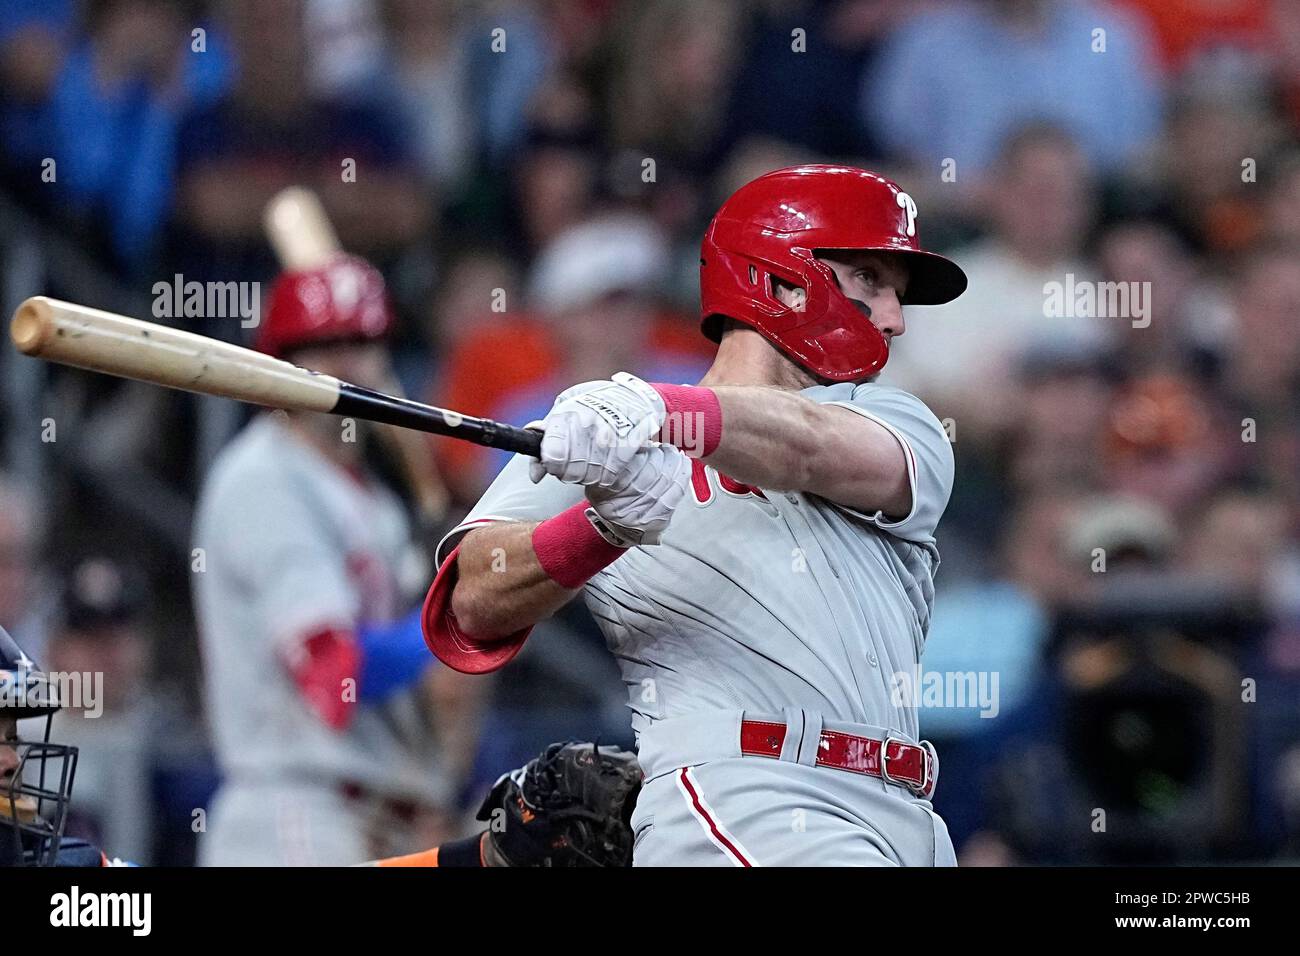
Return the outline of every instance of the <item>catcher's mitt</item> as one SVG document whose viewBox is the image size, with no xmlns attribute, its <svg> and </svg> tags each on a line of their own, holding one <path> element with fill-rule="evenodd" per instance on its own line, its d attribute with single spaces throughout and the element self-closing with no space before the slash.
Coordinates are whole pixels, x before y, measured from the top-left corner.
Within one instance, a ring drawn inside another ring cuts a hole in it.
<svg viewBox="0 0 1300 956">
<path fill-rule="evenodd" d="M 477 813 L 478 820 L 490 821 L 488 837 L 493 849 L 509 866 L 630 866 L 632 845 L 630 818 L 643 775 L 632 753 L 613 746 L 598 747 L 593 743 L 555 743 L 523 767 L 499 778 Z"/>
</svg>

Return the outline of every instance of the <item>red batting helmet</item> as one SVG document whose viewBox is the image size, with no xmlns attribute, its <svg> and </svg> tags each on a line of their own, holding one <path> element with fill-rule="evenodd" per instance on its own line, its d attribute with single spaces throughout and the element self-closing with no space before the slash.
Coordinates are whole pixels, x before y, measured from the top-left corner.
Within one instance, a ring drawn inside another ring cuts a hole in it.
<svg viewBox="0 0 1300 956">
<path fill-rule="evenodd" d="M 960 267 L 946 258 L 920 249 L 914 200 L 889 179 L 861 169 L 830 165 L 804 165 L 772 171 L 740 188 L 722 205 L 705 233 L 701 254 L 702 331 L 715 341 L 720 341 L 723 316 L 751 325 L 808 370 L 833 381 L 850 381 L 877 372 L 888 359 L 888 343 L 878 330 L 840 290 L 832 270 L 814 257 L 817 250 L 878 250 L 903 254 L 911 275 L 902 304 L 945 304 L 965 290 L 968 280 Z M 796 312 L 777 299 L 771 278 L 776 277 L 806 290 L 805 310 Z"/>
<path fill-rule="evenodd" d="M 373 266 L 356 256 L 339 253 L 319 268 L 286 272 L 278 278 L 271 291 L 269 303 L 255 338 L 255 345 L 260 351 L 279 357 L 300 346 L 381 339 L 389 333 L 393 323 L 382 276 Z"/>
</svg>

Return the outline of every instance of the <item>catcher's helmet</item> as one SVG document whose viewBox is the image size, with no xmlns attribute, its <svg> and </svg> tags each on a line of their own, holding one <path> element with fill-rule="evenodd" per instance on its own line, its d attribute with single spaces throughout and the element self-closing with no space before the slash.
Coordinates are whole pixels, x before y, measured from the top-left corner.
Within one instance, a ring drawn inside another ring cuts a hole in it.
<svg viewBox="0 0 1300 956">
<path fill-rule="evenodd" d="M 382 339 L 387 336 L 394 323 L 380 272 L 360 257 L 339 253 L 323 266 L 313 269 L 286 272 L 276 281 L 270 293 L 269 304 L 255 337 L 255 347 L 278 358 L 301 346 Z"/>
<path fill-rule="evenodd" d="M 721 207 L 706 230 L 701 251 L 701 299 L 703 332 L 719 342 L 724 316 L 752 326 L 801 365 L 825 379 L 847 382 L 876 372 L 888 359 L 888 344 L 879 331 L 840 290 L 832 270 L 814 257 L 817 250 L 875 250 L 904 254 L 911 274 L 903 305 L 945 304 L 965 290 L 967 279 L 962 269 L 945 257 L 920 250 L 915 202 L 891 180 L 865 170 L 836 165 L 804 165 L 772 171 L 740 188 Z M 798 313 L 777 299 L 771 280 L 776 277 L 806 290 L 806 308 Z"/>
<path fill-rule="evenodd" d="M 77 747 L 50 743 L 49 736 L 53 715 L 61 706 L 56 689 L 47 675 L 32 662 L 4 629 L 0 627 L 0 730 L 6 735 L 0 741 L 0 819 L 0 865 L 54 865 L 66 821 L 77 756 Z M 43 717 L 45 723 L 39 741 L 18 739 L 16 725 L 8 722 Z"/>
</svg>

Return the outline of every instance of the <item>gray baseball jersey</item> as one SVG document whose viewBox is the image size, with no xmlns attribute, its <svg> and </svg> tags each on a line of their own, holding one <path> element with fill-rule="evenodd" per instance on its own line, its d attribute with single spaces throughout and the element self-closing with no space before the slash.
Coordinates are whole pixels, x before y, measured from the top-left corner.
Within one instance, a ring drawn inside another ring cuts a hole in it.
<svg viewBox="0 0 1300 956">
<path fill-rule="evenodd" d="M 881 513 L 865 514 L 804 492 L 752 490 L 695 461 L 692 487 L 658 546 L 633 549 L 587 582 L 583 596 L 620 664 L 648 782 L 641 804 L 652 805 L 662 792 L 683 789 L 682 768 L 732 781 L 736 794 L 747 792 L 746 779 L 773 772 L 764 759 L 738 758 L 740 716 L 772 716 L 796 727 L 845 729 L 917 740 L 917 711 L 895 692 L 897 675 L 914 675 L 922 651 L 933 601 L 933 578 L 939 562 L 934 533 L 953 483 L 953 452 L 941 425 L 925 405 L 909 393 L 882 384 L 840 384 L 808 388 L 801 394 L 822 403 L 839 405 L 880 423 L 898 439 L 905 452 L 914 505 L 909 514 L 892 521 Z M 951 848 L 928 804 L 872 778 L 817 767 L 815 789 L 843 791 L 843 803 L 860 807 L 882 799 L 925 804 L 911 813 L 913 835 L 901 834 L 884 809 L 874 814 L 877 824 L 825 812 L 825 821 L 852 831 L 895 829 L 862 842 L 868 862 L 905 863 L 947 861 Z M 443 544 L 441 558 L 453 536 L 486 521 L 544 519 L 583 499 L 583 489 L 548 477 L 535 486 L 529 481 L 526 458 L 513 458 L 459 528 Z M 771 861 L 807 861 L 808 839 L 785 840 L 791 830 L 780 800 L 768 794 L 765 823 L 747 826 L 755 855 Z M 717 856 L 717 842 L 697 814 L 692 833 L 670 832 L 638 846 L 638 861 L 653 856 L 651 845 L 665 846 L 664 861 L 693 841 Z M 806 763 L 793 742 L 782 758 Z M 807 793 L 797 798 L 798 807 L 808 807 Z"/>
<path fill-rule="evenodd" d="M 225 805 L 237 803 L 230 791 L 239 788 L 337 788 L 346 781 L 379 795 L 436 804 L 446 798 L 446 783 L 437 768 L 433 745 L 411 691 L 398 692 L 379 704 L 358 704 L 345 730 L 330 729 L 311 709 L 285 664 L 309 635 L 329 626 L 350 631 L 362 621 L 389 621 L 408 609 L 409 582 L 400 581 L 401 570 L 411 556 L 408 524 L 399 502 L 387 489 L 355 477 L 320 455 L 272 415 L 257 418 L 222 451 L 201 494 L 194 535 L 196 554 L 195 592 L 210 726 L 224 775 Z M 276 838 L 260 830 L 247 838 L 251 850 Z M 272 815 L 263 813 L 262 826 L 274 827 Z M 315 830 L 325 833 L 329 821 L 321 821 Z"/>
</svg>

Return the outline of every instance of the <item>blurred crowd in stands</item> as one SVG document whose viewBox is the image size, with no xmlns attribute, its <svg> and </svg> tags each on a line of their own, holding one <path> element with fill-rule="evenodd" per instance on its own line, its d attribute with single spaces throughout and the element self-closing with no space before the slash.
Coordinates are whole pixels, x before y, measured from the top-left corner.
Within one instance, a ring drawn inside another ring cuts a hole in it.
<svg viewBox="0 0 1300 956">
<path fill-rule="evenodd" d="M 950 306 L 913 308 L 881 381 L 915 391 L 948 427 L 957 457 L 957 488 L 938 535 L 943 561 L 924 671 L 997 676 L 997 715 L 941 699 L 920 719 L 944 761 L 936 800 L 966 864 L 1300 859 L 1300 5 L 1282 0 L 709 0 L 0 0 L 0 160 L 5 208 L 83 250 L 115 284 L 145 298 L 158 280 L 270 281 L 277 270 L 260 221 L 266 201 L 284 185 L 308 184 L 320 193 L 345 245 L 383 269 L 400 319 L 393 361 L 408 392 L 440 405 L 521 424 L 541 416 L 560 388 L 625 368 L 656 380 L 694 381 L 712 348 L 696 331 L 698 241 L 712 211 L 731 190 L 759 173 L 796 162 L 843 161 L 891 174 L 917 199 L 921 236 L 967 269 L 970 290 Z M 103 718 L 60 717 L 58 732 L 84 746 L 75 805 L 112 853 L 154 863 L 187 860 L 191 818 L 215 779 L 204 749 L 186 553 L 57 454 L 36 487 L 0 470 L 0 624 L 40 649 L 47 667 L 106 673 Z M 627 734 L 617 677 L 585 612 L 573 607 L 498 681 L 475 776 L 481 782 L 555 737 Z M 153 481 L 191 504 L 203 472 L 190 401 L 175 396 L 113 417 L 112 465 L 147 464 Z M 487 485 L 502 459 L 468 444 L 430 439 L 455 500 L 449 526 Z M 117 386 L 51 371 L 45 394 L 59 409 Z M 1070 307 L 1073 288 L 1121 289 L 1132 293 L 1122 314 Z M 237 319 L 179 319 L 198 331 L 244 342 Z M 9 409 L 2 427 L 39 443 L 41 425 Z M 1067 307 L 1053 314 L 1046 289 L 1065 286 Z"/>
</svg>

